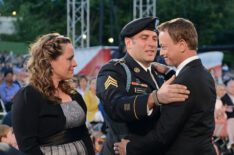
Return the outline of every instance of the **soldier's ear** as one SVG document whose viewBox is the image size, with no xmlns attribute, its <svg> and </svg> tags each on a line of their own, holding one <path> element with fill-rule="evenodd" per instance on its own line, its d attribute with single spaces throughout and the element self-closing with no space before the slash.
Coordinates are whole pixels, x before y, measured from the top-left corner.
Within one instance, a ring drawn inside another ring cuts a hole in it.
<svg viewBox="0 0 234 155">
<path fill-rule="evenodd" d="M 131 46 L 131 39 L 127 37 L 125 37 L 124 41 L 127 49 L 129 49 Z"/>
</svg>

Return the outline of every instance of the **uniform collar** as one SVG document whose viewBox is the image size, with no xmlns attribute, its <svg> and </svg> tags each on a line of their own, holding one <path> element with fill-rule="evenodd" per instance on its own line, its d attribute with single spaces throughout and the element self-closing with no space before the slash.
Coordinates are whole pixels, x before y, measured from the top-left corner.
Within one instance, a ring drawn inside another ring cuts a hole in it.
<svg viewBox="0 0 234 155">
<path fill-rule="evenodd" d="M 147 72 L 148 69 L 151 73 L 151 64 L 149 67 L 145 67 L 143 64 L 136 60 L 135 61 Z"/>
<path fill-rule="evenodd" d="M 127 53 L 126 54 L 124 58 L 124 59 L 130 70 L 134 72 L 134 76 L 136 79 L 140 79 L 141 82 L 146 84 L 150 86 L 152 89 L 156 89 L 156 86 L 152 78 L 148 73 L 147 75 L 147 69 L 149 69 L 145 67 L 135 60 Z M 151 70 L 150 71 L 152 74 Z M 154 76 L 156 76 L 155 74 Z"/>
</svg>

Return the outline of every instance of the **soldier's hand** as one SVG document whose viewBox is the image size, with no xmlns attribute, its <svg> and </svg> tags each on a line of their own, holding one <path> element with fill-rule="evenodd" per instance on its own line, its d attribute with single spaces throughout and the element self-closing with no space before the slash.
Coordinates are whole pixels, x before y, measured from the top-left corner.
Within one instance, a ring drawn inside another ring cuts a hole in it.
<svg viewBox="0 0 234 155">
<path fill-rule="evenodd" d="M 163 104 L 165 104 L 175 102 L 182 102 L 186 100 L 187 99 L 190 92 L 187 88 L 186 86 L 178 84 L 171 84 L 175 79 L 175 75 L 173 75 L 169 80 L 165 82 L 162 86 L 157 92 L 157 97 L 159 102 Z"/>
<path fill-rule="evenodd" d="M 158 72 L 162 74 L 168 73 L 166 72 L 169 71 L 170 68 L 165 65 L 155 62 L 151 63 L 151 64 L 157 71 Z"/>
</svg>

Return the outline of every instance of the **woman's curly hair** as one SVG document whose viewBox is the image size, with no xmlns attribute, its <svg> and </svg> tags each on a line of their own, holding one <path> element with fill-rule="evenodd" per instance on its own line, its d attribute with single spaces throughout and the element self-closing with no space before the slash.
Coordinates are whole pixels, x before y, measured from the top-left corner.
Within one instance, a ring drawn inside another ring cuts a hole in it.
<svg viewBox="0 0 234 155">
<path fill-rule="evenodd" d="M 56 60 L 63 53 L 61 44 L 67 44 L 71 43 L 70 39 L 61 35 L 57 33 L 50 33 L 52 34 L 47 34 L 37 39 L 35 43 L 31 44 L 30 47 L 29 52 L 31 55 L 27 62 L 27 68 L 29 75 L 29 83 L 41 93 L 50 101 L 57 104 L 61 102 L 61 99 L 55 96 L 56 89 L 54 85 L 51 77 L 53 73 L 52 68 L 50 62 L 50 60 Z M 67 94 L 75 94 L 76 92 L 75 88 L 71 85 L 72 80 L 64 80 L 60 81 L 58 86 L 61 90 Z"/>
</svg>

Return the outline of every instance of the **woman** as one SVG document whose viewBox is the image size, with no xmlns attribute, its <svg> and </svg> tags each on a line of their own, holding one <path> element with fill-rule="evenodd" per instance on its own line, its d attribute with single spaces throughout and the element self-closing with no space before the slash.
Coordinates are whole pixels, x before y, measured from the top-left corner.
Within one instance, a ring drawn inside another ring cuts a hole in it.
<svg viewBox="0 0 234 155">
<path fill-rule="evenodd" d="M 82 96 L 83 98 L 84 96 L 84 92 L 86 91 L 87 83 L 88 80 L 85 74 L 83 74 L 79 76 L 78 79 L 78 86 L 77 90 Z"/>
<path fill-rule="evenodd" d="M 87 118 L 88 122 L 103 122 L 104 120 L 101 114 L 101 113 L 98 108 L 99 100 L 97 96 L 96 95 L 96 90 L 95 85 L 96 79 L 95 77 L 91 77 L 88 84 L 89 84 L 89 88 L 84 94 L 84 98 L 87 108 Z"/>
<path fill-rule="evenodd" d="M 29 74 L 29 85 L 21 89 L 16 95 L 14 100 L 14 104 L 12 112 L 12 123 L 19 149 L 29 155 L 41 155 L 45 154 L 52 155 L 60 154 L 64 155 L 68 154 L 89 155 L 93 155 L 94 152 L 89 134 L 85 125 L 86 115 L 86 106 L 81 96 L 72 86 L 73 68 L 77 66 L 77 65 L 74 59 L 74 51 L 70 39 L 57 33 L 51 33 L 43 36 L 30 46 L 30 53 L 32 56 L 28 59 L 27 67 Z"/>
</svg>

